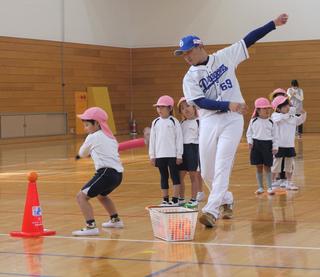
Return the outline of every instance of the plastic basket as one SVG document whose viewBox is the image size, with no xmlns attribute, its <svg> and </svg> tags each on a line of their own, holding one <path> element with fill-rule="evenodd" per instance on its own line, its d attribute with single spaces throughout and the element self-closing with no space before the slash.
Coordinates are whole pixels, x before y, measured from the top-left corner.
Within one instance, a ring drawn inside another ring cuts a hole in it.
<svg viewBox="0 0 320 277">
<path fill-rule="evenodd" d="M 198 212 L 199 211 L 182 207 L 170 207 L 152 206 L 146 208 L 149 210 L 154 236 L 167 241 L 182 241 L 193 240 L 197 221 Z"/>
</svg>

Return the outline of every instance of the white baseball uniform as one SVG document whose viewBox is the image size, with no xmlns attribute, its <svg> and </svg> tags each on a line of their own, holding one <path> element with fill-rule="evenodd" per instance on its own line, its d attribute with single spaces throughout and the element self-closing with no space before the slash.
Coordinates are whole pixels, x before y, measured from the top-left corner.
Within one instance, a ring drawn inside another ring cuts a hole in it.
<svg viewBox="0 0 320 277">
<path fill-rule="evenodd" d="M 236 151 L 242 135 L 243 129 L 243 117 L 240 113 L 230 112 L 222 113 L 218 111 L 204 109 L 200 109 L 199 112 L 200 123 L 199 146 L 201 170 L 201 174 L 206 183 L 210 186 L 211 190 L 208 200 L 202 211 L 207 212 L 218 218 L 220 206 L 224 204 L 233 204 L 233 194 L 228 190 L 229 184 L 229 179 Z M 192 103 L 195 100 L 204 97 L 211 100 L 244 103 L 240 88 L 235 72 L 238 65 L 249 57 L 245 41 L 241 40 L 240 41 L 213 54 L 209 55 L 209 59 L 206 65 L 191 66 L 183 80 L 183 91 L 188 103 Z"/>
</svg>

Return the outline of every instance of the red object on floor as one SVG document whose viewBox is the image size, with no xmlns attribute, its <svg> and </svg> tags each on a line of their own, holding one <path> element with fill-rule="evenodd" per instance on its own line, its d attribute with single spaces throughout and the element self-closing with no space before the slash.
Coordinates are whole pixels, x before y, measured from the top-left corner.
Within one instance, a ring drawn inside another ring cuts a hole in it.
<svg viewBox="0 0 320 277">
<path fill-rule="evenodd" d="M 57 233 L 52 230 L 48 230 L 44 229 L 42 221 L 42 212 L 39 201 L 36 182 L 38 176 L 36 172 L 31 172 L 28 176 L 28 180 L 29 180 L 26 200 L 25 205 L 23 222 L 21 231 L 16 231 L 10 232 L 10 235 L 16 237 L 33 237 L 53 235 Z"/>
</svg>

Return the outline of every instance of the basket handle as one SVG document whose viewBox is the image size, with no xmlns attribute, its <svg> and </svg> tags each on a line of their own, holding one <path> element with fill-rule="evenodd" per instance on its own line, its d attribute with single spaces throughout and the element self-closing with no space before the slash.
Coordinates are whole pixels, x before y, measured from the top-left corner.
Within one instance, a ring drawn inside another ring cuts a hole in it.
<svg viewBox="0 0 320 277">
<path fill-rule="evenodd" d="M 146 206 L 145 209 L 145 210 L 149 210 L 151 208 L 165 208 L 163 206 L 157 205 L 148 205 L 150 206 Z"/>
</svg>

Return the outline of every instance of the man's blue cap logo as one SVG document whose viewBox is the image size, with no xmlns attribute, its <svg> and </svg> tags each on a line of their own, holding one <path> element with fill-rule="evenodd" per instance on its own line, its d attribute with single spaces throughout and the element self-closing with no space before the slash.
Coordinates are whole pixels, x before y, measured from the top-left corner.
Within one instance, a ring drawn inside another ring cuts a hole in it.
<svg viewBox="0 0 320 277">
<path fill-rule="evenodd" d="M 186 36 L 181 39 L 179 44 L 180 48 L 174 51 L 174 55 L 176 56 L 180 56 L 181 55 L 185 52 L 195 47 L 203 44 L 200 38 L 196 36 L 192 35 L 187 35 L 189 36 Z"/>
</svg>

